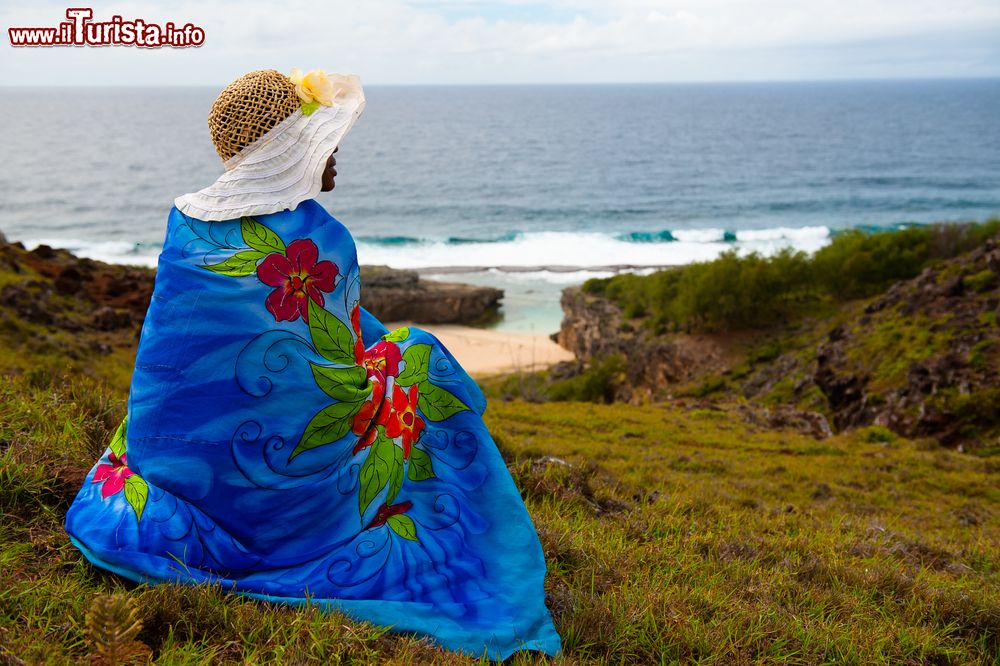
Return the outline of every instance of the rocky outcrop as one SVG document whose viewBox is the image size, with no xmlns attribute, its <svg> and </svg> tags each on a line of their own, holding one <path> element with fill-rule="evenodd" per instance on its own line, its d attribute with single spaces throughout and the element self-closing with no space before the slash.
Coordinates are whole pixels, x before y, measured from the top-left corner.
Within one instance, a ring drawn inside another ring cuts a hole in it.
<svg viewBox="0 0 1000 666">
<path fill-rule="evenodd" d="M 823 439 L 833 436 L 833 432 L 825 416 L 816 412 L 798 410 L 788 406 L 782 405 L 769 408 L 746 403 L 740 403 L 737 408 L 746 422 L 761 428 L 769 430 L 775 430 L 788 429 L 807 434 L 817 439 Z"/>
<path fill-rule="evenodd" d="M 749 360 L 740 340 L 718 336 L 654 335 L 636 322 L 626 320 L 616 304 L 576 287 L 563 291 L 564 320 L 555 340 L 577 356 L 578 362 L 559 369 L 561 377 L 580 372 L 591 360 L 618 354 L 627 361 L 626 386 L 614 388 L 617 399 L 668 396 L 677 385 L 698 386 L 711 379 L 715 398 L 738 397 L 752 402 L 746 419 L 764 427 L 791 427 L 822 437 L 835 430 L 879 425 L 909 437 L 931 437 L 951 446 L 1000 447 L 1000 241 L 997 237 L 967 254 L 933 265 L 914 278 L 898 282 L 880 296 L 866 302 L 844 303 L 834 326 L 826 320 L 797 322 L 793 330 L 780 327 L 754 338 L 784 352 L 764 360 Z"/>
<path fill-rule="evenodd" d="M 924 270 L 917 277 L 896 283 L 881 296 L 870 301 L 854 320 L 832 327 L 813 348 L 786 353 L 750 376 L 742 386 L 746 397 L 766 396 L 776 380 L 795 376 L 793 399 L 817 389 L 822 393 L 837 430 L 879 424 L 905 436 L 934 438 L 945 444 L 991 446 L 1000 422 L 1000 255 L 1000 241 L 990 240 L 972 252 Z"/>
<path fill-rule="evenodd" d="M 154 272 L 149 269 L 126 266 L 115 266 L 75 256 L 68 252 L 43 245 L 29 252 L 19 244 L 0 245 L 0 268 L 10 276 L 24 275 L 24 280 L 8 279 L 0 291 L 0 305 L 6 312 L 32 324 L 40 324 L 63 330 L 76 332 L 83 330 L 107 331 L 137 328 L 141 325 L 151 296 Z"/>
<path fill-rule="evenodd" d="M 422 280 L 416 271 L 390 269 L 385 266 L 361 266 L 362 304 L 376 316 L 384 322 L 405 321 L 428 324 L 445 323 L 476 323 L 495 316 L 504 293 L 499 289 L 457 283 Z"/>
<path fill-rule="evenodd" d="M 0 290 L 0 306 L 29 322 L 70 330 L 90 329 L 104 331 L 140 327 L 152 294 L 155 269 L 105 263 L 75 256 L 69 252 L 43 245 L 27 252 L 20 243 L 0 243 L 0 270 L 24 275 L 24 280 L 9 280 Z M 383 321 L 410 321 L 416 323 L 472 323 L 487 319 L 496 312 L 504 291 L 487 287 L 421 280 L 416 272 L 392 269 L 382 266 L 362 266 L 362 304 Z"/>
<path fill-rule="evenodd" d="M 645 330 L 636 330 L 626 323 L 619 307 L 604 299 L 587 294 L 579 287 L 564 289 L 561 300 L 564 315 L 560 330 L 553 337 L 560 345 L 574 353 L 582 365 L 594 360 L 619 355 L 626 361 L 628 383 L 614 388 L 617 399 L 628 401 L 659 396 L 676 384 L 686 382 L 719 366 L 722 359 L 721 349 L 710 336 L 656 336 Z"/>
<path fill-rule="evenodd" d="M 1000 425 L 1000 377 L 996 374 L 1000 359 L 1000 321 L 995 318 L 1000 301 L 1000 243 L 992 239 L 969 254 L 925 270 L 913 280 L 899 282 L 864 308 L 864 313 L 852 326 L 838 325 L 817 348 L 811 380 L 825 394 L 838 429 L 876 424 L 909 436 L 932 436 L 945 443 L 957 443 L 981 426 Z M 896 322 L 920 322 L 920 339 L 901 338 L 894 350 L 885 332 L 907 327 Z M 911 359 L 898 377 L 886 376 L 884 354 Z M 859 351 L 870 350 L 867 358 Z"/>
</svg>

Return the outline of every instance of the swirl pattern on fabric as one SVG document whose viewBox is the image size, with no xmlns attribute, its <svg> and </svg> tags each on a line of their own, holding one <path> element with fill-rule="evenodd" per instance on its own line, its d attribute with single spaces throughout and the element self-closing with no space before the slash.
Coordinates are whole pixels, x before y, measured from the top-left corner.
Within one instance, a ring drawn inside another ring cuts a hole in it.
<svg viewBox="0 0 1000 666">
<path fill-rule="evenodd" d="M 66 527 L 74 544 L 95 564 L 137 581 L 197 584 L 208 580 L 245 595 L 291 603 L 318 603 L 362 620 L 428 636 L 449 649 L 501 659 L 522 648 L 556 654 L 560 642 L 543 599 L 545 564 L 538 539 L 519 494 L 481 417 L 487 403 L 477 385 L 436 337 L 416 327 L 389 331 L 360 305 L 361 281 L 354 242 L 346 228 L 310 199 L 291 211 L 215 222 L 194 219 L 172 208 L 152 299 L 141 335 L 125 420 L 88 476 L 67 515 Z"/>
</svg>

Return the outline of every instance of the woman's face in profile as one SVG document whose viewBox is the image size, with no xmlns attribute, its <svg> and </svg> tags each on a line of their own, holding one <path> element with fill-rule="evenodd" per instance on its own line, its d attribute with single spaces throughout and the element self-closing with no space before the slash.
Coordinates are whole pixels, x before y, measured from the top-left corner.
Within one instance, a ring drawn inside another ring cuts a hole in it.
<svg viewBox="0 0 1000 666">
<path fill-rule="evenodd" d="M 327 192 L 333 190 L 335 186 L 335 178 L 337 174 L 335 167 L 336 163 L 335 154 L 339 149 L 339 147 L 333 151 L 328 158 L 327 163 L 322 176 L 322 183 L 321 192 Z"/>
</svg>

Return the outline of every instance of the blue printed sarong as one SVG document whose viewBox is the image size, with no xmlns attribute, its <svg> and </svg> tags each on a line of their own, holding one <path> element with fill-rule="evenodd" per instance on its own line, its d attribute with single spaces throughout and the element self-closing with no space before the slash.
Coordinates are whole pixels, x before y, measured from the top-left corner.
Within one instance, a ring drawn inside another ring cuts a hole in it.
<svg viewBox="0 0 1000 666">
<path fill-rule="evenodd" d="M 543 598 L 545 564 L 539 541 L 521 498 L 482 419 L 486 401 L 476 384 L 435 337 L 417 328 L 389 330 L 359 305 L 361 286 L 355 244 L 347 229 L 311 199 L 286 212 L 208 223 L 171 209 L 151 302 L 140 339 L 126 417 L 100 461 L 92 468 L 65 519 L 70 539 L 92 563 L 138 582 L 217 583 L 228 590 L 271 601 L 320 604 L 356 619 L 426 636 L 450 649 L 501 660 L 521 648 L 555 654 L 561 645 Z"/>
</svg>

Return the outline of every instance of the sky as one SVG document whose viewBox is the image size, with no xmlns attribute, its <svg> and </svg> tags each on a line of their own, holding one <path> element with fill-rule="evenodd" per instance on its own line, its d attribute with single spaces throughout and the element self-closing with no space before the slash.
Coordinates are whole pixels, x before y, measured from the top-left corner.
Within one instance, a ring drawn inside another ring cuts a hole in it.
<svg viewBox="0 0 1000 666">
<path fill-rule="evenodd" d="M 269 67 L 286 73 L 293 67 L 359 74 L 366 84 L 450 84 L 752 81 L 986 77 L 1000 76 L 1000 0 L 521 0 L 285 0 L 277 3 L 252 0 L 70 3 L 41 0 L 0 0 L 0 85 L 223 85 L 249 70 Z M 64 19 L 67 6 L 93 7 L 95 20 L 109 20 L 114 14 L 159 23 L 192 23 L 205 29 L 206 43 L 198 48 L 73 47 L 12 48 L 7 35 L 7 27 L 54 26 Z"/>
</svg>

